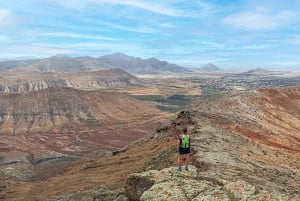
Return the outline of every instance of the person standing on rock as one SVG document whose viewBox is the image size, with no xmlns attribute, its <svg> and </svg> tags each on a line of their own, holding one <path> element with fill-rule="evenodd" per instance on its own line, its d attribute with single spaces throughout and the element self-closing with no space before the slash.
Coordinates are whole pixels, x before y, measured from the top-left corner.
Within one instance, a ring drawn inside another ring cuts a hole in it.
<svg viewBox="0 0 300 201">
<path fill-rule="evenodd" d="M 190 137 L 187 133 L 187 128 L 185 128 L 184 127 L 183 132 L 178 138 L 178 157 L 178 166 L 177 171 L 180 171 L 181 173 L 181 165 L 183 158 L 185 162 L 185 170 L 188 171 L 188 167 L 190 159 Z"/>
</svg>

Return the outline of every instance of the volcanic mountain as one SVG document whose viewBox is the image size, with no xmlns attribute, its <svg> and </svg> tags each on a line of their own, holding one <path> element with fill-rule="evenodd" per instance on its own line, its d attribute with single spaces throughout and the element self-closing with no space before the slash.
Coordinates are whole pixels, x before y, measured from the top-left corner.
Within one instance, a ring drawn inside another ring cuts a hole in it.
<svg viewBox="0 0 300 201">
<path fill-rule="evenodd" d="M 144 59 L 137 57 L 131 57 L 121 53 L 117 53 L 113 54 L 107 55 L 97 58 L 89 57 L 80 57 L 58 56 L 42 59 L 18 60 L 0 61 L 0 70 L 4 71 L 15 72 L 21 72 L 19 71 L 28 72 L 28 71 L 35 72 L 62 72 L 67 73 L 92 71 L 109 69 L 118 68 L 130 73 L 145 74 L 154 74 L 168 72 L 176 72 L 178 73 L 187 72 L 188 70 L 175 64 L 171 64 L 165 61 L 161 61 L 155 58 Z"/>
<path fill-rule="evenodd" d="M 45 73 L 35 73 L 30 75 L 24 74 L 19 75 L 13 74 L 4 74 L 0 75 L 0 93 L 25 93 L 33 91 L 38 91 L 52 87 L 69 87 L 79 89 L 91 90 L 100 89 L 110 89 L 131 87 L 135 86 L 139 86 L 143 84 L 142 80 L 120 69 L 112 69 L 108 70 L 101 70 L 89 72 L 69 73 L 55 73 L 51 72 Z"/>
<path fill-rule="evenodd" d="M 79 161 L 71 167 L 65 169 L 58 174 L 39 182 L 24 182 L 14 179 L 2 179 L 2 199 L 10 200 L 36 200 L 43 200 L 51 198 L 53 200 L 83 200 L 103 198 L 111 199 L 152 200 L 252 200 L 264 201 L 269 200 L 287 200 L 295 201 L 299 200 L 300 176 L 300 151 L 299 128 L 300 110 L 300 88 L 296 87 L 292 88 L 261 89 L 244 92 L 235 92 L 203 98 L 194 101 L 185 111 L 181 111 L 176 118 L 162 125 L 146 137 L 122 149 L 100 158 L 89 158 L 84 161 Z M 185 126 L 191 135 L 192 159 L 192 165 L 189 172 L 176 173 L 176 137 Z"/>
<path fill-rule="evenodd" d="M 244 75 L 269 75 L 273 72 L 260 68 L 258 68 L 242 73 Z"/>
<path fill-rule="evenodd" d="M 36 92 L 32 92 L 24 94 L 0 94 L 0 101 L 1 121 L 0 128 L 1 134 L 8 134 L 15 135 L 25 133 L 62 133 L 66 130 L 71 129 L 75 129 L 79 127 L 87 127 L 109 123 L 116 121 L 124 121 L 132 119 L 142 116 L 141 114 L 156 114 L 160 112 L 154 106 L 132 98 L 124 94 L 115 92 L 95 91 L 84 91 L 70 88 L 60 87 L 53 87 Z"/>
<path fill-rule="evenodd" d="M 213 64 L 209 63 L 207 64 L 202 67 L 198 69 L 199 71 L 210 72 L 219 72 L 222 70 L 220 68 Z"/>
</svg>

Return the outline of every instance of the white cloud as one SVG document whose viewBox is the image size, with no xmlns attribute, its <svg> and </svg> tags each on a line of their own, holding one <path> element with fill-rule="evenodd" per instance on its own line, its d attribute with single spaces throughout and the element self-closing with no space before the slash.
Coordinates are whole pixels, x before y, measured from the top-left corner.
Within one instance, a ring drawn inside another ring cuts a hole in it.
<svg viewBox="0 0 300 201">
<path fill-rule="evenodd" d="M 145 27 L 138 27 L 134 28 L 126 26 L 121 25 L 114 23 L 102 21 L 101 24 L 102 24 L 109 27 L 122 30 L 133 32 L 142 33 L 147 33 L 147 34 L 151 33 L 155 33 L 155 30 L 149 27 L 143 26 Z"/>
<path fill-rule="evenodd" d="M 247 30 L 254 30 L 271 29 L 283 26 L 287 24 L 294 16 L 293 12 L 289 11 L 281 11 L 280 13 L 274 14 L 270 14 L 265 12 L 249 11 L 245 11 L 247 12 L 242 12 L 233 14 L 226 17 L 221 20 L 221 23 L 232 27 L 235 28 Z"/>
<path fill-rule="evenodd" d="M 73 43 L 69 44 L 65 44 L 65 47 L 72 49 L 75 48 L 82 48 L 86 49 L 93 48 L 100 48 L 113 49 L 117 50 L 122 49 L 126 50 L 127 49 L 131 49 L 140 50 L 140 47 L 139 47 L 135 45 L 128 44 L 124 44 L 116 43 L 118 44 L 106 43 Z"/>
<path fill-rule="evenodd" d="M 13 39 L 5 35 L 0 35 L 0 44 L 5 44 L 15 42 Z"/>
<path fill-rule="evenodd" d="M 172 8 L 170 5 L 164 4 L 164 1 L 152 0 L 153 1 L 137 0 L 84 0 L 86 1 L 78 0 L 63 0 L 65 1 L 57 0 L 51 0 L 62 5 L 75 9 L 83 9 L 88 6 L 91 5 L 120 5 L 133 7 L 141 9 L 155 13 L 168 16 L 182 16 L 186 14 L 184 13 L 179 10 Z"/>
<path fill-rule="evenodd" d="M 13 14 L 12 14 L 10 10 L 5 9 L 1 9 L 0 7 L 0 28 L 7 27 L 13 25 L 15 23 L 16 19 Z"/>
<path fill-rule="evenodd" d="M 289 38 L 286 40 L 289 44 L 294 45 L 300 45 L 300 35 L 298 36 L 293 36 Z"/>
<path fill-rule="evenodd" d="M 240 49 L 249 50 L 254 50 L 265 49 L 273 47 L 270 45 L 262 44 L 258 44 L 256 45 L 249 45 L 241 47 Z"/>
<path fill-rule="evenodd" d="M 123 5 L 135 7 L 150 11 L 156 13 L 171 16 L 177 16 L 181 14 L 177 11 L 166 6 L 162 6 L 162 2 L 158 3 L 152 3 L 155 1 L 151 1 L 145 2 L 147 1 L 133 0 L 102 0 L 102 2 L 114 4 L 118 4 Z"/>
<path fill-rule="evenodd" d="M 0 57 L 4 58 L 5 57 L 11 57 L 30 56 L 37 56 L 35 55 L 42 56 L 50 56 L 58 54 L 70 54 L 74 52 L 70 49 L 54 47 L 46 46 L 48 45 L 38 44 L 23 44 L 21 45 L 11 45 L 2 47 L 2 49 L 0 53 Z"/>
<path fill-rule="evenodd" d="M 110 40 L 112 41 L 117 40 L 121 40 L 117 38 L 106 37 L 90 35 L 85 35 L 72 33 L 64 32 L 51 32 L 49 33 L 42 33 L 39 35 L 44 36 L 61 37 L 77 38 L 86 39 L 104 40 Z"/>
</svg>

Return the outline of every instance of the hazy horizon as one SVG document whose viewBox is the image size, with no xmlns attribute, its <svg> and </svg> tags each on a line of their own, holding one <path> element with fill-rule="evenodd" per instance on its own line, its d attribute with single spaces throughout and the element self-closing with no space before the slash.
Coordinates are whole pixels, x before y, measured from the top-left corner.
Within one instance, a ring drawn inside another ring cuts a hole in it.
<svg viewBox="0 0 300 201">
<path fill-rule="evenodd" d="M 211 1 L 197 0 L 186 1 L 180 0 L 153 1 L 129 0 L 67 0 L 63 1 L 51 0 L 40 1 L 36 0 L 20 1 L 0 1 L 0 43 L 1 47 L 0 60 L 27 57 L 42 58 L 64 53 L 73 57 L 82 56 L 88 56 L 97 57 L 118 52 L 134 57 L 149 58 L 153 57 L 186 67 L 201 67 L 210 62 L 223 69 L 240 69 L 244 70 L 258 68 L 270 70 L 300 70 L 300 59 L 298 55 L 300 48 L 300 29 L 298 25 L 300 20 L 300 2 L 295 0 L 288 1 L 268 0 L 262 2 L 257 0 L 239 0 L 229 1 L 215 0 Z"/>
</svg>

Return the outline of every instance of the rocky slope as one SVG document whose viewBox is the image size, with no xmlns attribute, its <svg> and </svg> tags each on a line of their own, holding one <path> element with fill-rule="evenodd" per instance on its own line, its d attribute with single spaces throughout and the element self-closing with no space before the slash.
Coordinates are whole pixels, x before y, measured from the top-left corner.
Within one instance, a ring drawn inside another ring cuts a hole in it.
<svg viewBox="0 0 300 201">
<path fill-rule="evenodd" d="M 299 201 L 300 180 L 299 129 L 299 114 L 300 88 L 295 88 L 273 89 L 265 89 L 240 93 L 231 93 L 205 99 L 198 99 L 189 107 L 189 111 L 179 113 L 177 118 L 157 128 L 155 132 L 123 149 L 116 151 L 101 158 L 92 158 L 77 163 L 66 169 L 58 175 L 45 180 L 34 183 L 26 183 L 18 181 L 4 180 L 2 194 L 2 199 L 24 200 L 24 195 L 29 200 L 100 200 L 106 198 L 113 200 L 250 200 L 280 200 Z M 192 139 L 192 165 L 189 172 L 176 173 L 176 137 L 181 131 L 183 127 L 187 127 Z"/>
<path fill-rule="evenodd" d="M 190 166 L 189 171 L 185 171 L 181 173 L 177 172 L 175 167 L 167 168 L 159 171 L 157 170 L 152 170 L 141 173 L 132 174 L 127 180 L 125 188 L 127 195 L 131 200 L 152 201 L 160 201 L 173 200 L 184 201 L 188 200 L 195 201 L 217 200 L 232 201 L 230 200 L 266 201 L 270 200 L 275 201 L 289 200 L 288 196 L 274 192 L 270 192 L 263 190 L 259 190 L 256 186 L 242 180 L 231 181 L 223 180 L 217 177 L 213 178 L 208 176 L 204 177 L 202 172 L 196 166 Z"/>
<path fill-rule="evenodd" d="M 118 69 L 112 69 L 110 70 L 103 70 L 88 72 L 62 74 L 64 73 L 37 73 L 29 75 L 25 74 L 21 75 L 12 73 L 13 74 L 3 74 L 0 77 L 0 93 L 27 93 L 33 91 L 38 91 L 52 87 L 69 87 L 77 89 L 91 90 L 100 89 L 106 89 L 125 88 L 135 86 L 139 86 L 143 84 L 143 80 L 140 79 L 122 70 Z"/>
</svg>

